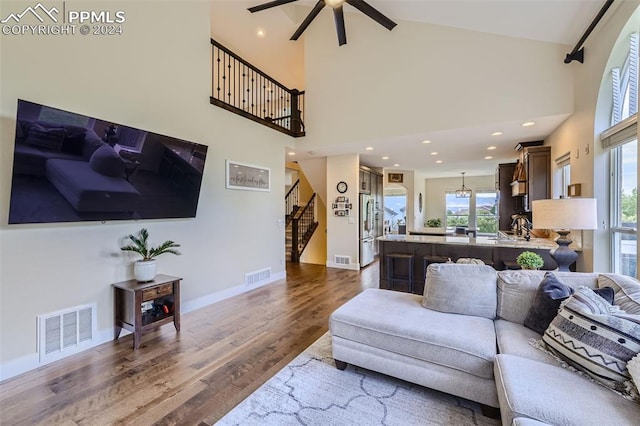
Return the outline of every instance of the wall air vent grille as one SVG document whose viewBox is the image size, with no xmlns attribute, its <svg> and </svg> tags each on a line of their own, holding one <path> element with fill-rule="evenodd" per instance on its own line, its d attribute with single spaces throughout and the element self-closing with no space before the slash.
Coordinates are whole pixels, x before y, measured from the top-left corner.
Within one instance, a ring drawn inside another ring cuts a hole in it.
<svg viewBox="0 0 640 426">
<path fill-rule="evenodd" d="M 351 257 L 349 256 L 335 255 L 334 258 L 334 263 L 340 265 L 350 265 L 351 263 Z"/>
<path fill-rule="evenodd" d="M 271 268 L 267 268 L 260 270 L 245 274 L 245 285 L 253 285 L 257 283 L 262 281 L 267 280 L 271 277 Z"/>
<path fill-rule="evenodd" d="M 63 358 L 67 356 L 78 352 L 91 346 L 96 332 L 96 306 L 94 304 L 77 307 L 45 315 L 38 316 L 38 350 L 40 363 L 44 363 Z"/>
</svg>

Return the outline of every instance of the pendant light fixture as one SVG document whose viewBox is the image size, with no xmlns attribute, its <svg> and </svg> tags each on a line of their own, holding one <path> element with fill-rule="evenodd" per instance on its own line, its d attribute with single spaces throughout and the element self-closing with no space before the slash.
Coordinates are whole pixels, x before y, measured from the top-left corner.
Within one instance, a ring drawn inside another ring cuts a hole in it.
<svg viewBox="0 0 640 426">
<path fill-rule="evenodd" d="M 461 172 L 462 176 L 462 187 L 455 192 L 456 196 L 456 198 L 470 198 L 472 194 L 472 190 L 466 187 L 464 183 L 464 176 L 466 172 Z"/>
</svg>

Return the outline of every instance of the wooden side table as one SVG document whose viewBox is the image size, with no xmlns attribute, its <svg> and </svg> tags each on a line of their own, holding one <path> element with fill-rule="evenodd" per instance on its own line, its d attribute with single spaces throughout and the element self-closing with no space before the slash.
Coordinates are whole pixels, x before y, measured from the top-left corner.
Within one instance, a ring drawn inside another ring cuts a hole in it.
<svg viewBox="0 0 640 426">
<path fill-rule="evenodd" d="M 132 331 L 134 338 L 133 348 L 138 349 L 141 342 L 142 334 L 173 321 L 176 331 L 180 331 L 180 284 L 181 278 L 165 275 L 158 275 L 152 282 L 140 283 L 135 280 L 130 280 L 111 284 L 114 288 L 114 307 L 115 327 L 114 340 L 118 339 L 122 328 Z"/>
</svg>

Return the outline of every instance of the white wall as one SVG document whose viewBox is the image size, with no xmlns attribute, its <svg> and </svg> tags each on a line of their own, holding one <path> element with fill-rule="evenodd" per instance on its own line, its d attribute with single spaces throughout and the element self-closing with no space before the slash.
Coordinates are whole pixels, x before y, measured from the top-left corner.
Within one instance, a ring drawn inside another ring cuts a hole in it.
<svg viewBox="0 0 640 426">
<path fill-rule="evenodd" d="M 305 145 L 331 145 L 439 130 L 470 127 L 488 123 L 515 120 L 528 116 L 542 116 L 571 113 L 573 109 L 572 70 L 562 62 L 567 46 L 405 21 L 389 32 L 361 13 L 348 15 L 349 43 L 336 49 L 335 32 L 326 30 L 332 26 L 330 14 L 320 14 L 305 33 L 305 46 L 307 106 L 305 121 L 308 130 L 307 137 L 298 142 L 298 150 L 304 150 Z"/>
<path fill-rule="evenodd" d="M 336 267 L 359 270 L 359 219 L 359 181 L 359 158 L 358 154 L 333 156 L 327 158 L 327 237 L 327 266 Z M 353 207 L 350 217 L 342 217 L 334 216 L 332 204 L 337 196 L 347 196 Z M 351 265 L 336 265 L 333 259 L 337 256 L 351 256 Z M 336 189 L 336 184 L 341 181 L 347 182 L 348 188 L 347 193 L 339 194 Z"/>
<path fill-rule="evenodd" d="M 245 273 L 269 267 L 274 278 L 284 277 L 284 230 L 281 223 L 284 216 L 284 148 L 290 137 L 210 105 L 210 7 L 208 1 L 96 2 L 67 3 L 67 7 L 126 11 L 124 34 L 120 36 L 0 36 L 0 156 L 0 361 L 3 377 L 36 359 L 36 316 L 85 303 L 97 302 L 99 338 L 111 338 L 113 331 L 113 300 L 111 283 L 132 277 L 131 259 L 120 254 L 119 248 L 123 236 L 147 226 L 154 242 L 173 239 L 182 244 L 182 256 L 167 255 L 159 258 L 159 272 L 183 277 L 182 296 L 183 306 L 193 308 L 212 301 L 219 295 L 242 291 Z M 17 98 L 24 99 L 208 145 L 209 149 L 196 219 L 29 225 L 7 225 Z M 236 191 L 224 189 L 224 170 L 225 158 L 270 167 L 272 175 L 272 192 Z M 6 3 L 0 4 L 0 16 L 22 11 L 30 2 Z"/>
<path fill-rule="evenodd" d="M 598 200 L 598 220 L 600 228 L 596 232 L 584 231 L 583 246 L 583 255 L 578 260 L 578 270 L 589 271 L 611 271 L 608 227 L 609 221 L 609 171 L 608 156 L 602 149 L 598 134 L 610 126 L 611 104 L 610 67 L 610 58 L 613 48 L 621 33 L 623 38 L 630 32 L 640 30 L 640 15 L 637 11 L 640 1 L 635 0 L 615 3 L 610 11 L 585 43 L 585 64 L 574 62 L 568 66 L 575 74 L 575 87 L 574 114 L 545 141 L 552 146 L 552 160 L 567 152 L 571 152 L 571 183 L 581 183 L 582 196 L 590 197 L 595 196 Z M 556 199 L 558 194 L 553 194 Z"/>
</svg>

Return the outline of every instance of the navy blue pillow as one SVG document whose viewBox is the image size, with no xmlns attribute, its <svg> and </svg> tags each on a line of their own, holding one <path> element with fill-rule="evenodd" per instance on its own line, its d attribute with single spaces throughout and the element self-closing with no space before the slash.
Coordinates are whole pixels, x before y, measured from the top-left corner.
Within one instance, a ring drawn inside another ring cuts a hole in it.
<svg viewBox="0 0 640 426">
<path fill-rule="evenodd" d="M 83 154 L 83 150 L 85 141 L 86 129 L 79 127 L 72 126 L 67 128 L 67 134 L 62 144 L 61 151 L 63 152 L 80 156 Z"/>
<path fill-rule="evenodd" d="M 573 289 L 560 281 L 553 272 L 547 272 L 536 292 L 532 307 L 530 308 L 524 321 L 524 326 L 537 332 L 542 335 L 557 314 L 560 307 L 561 302 L 573 294 Z"/>
</svg>

